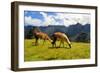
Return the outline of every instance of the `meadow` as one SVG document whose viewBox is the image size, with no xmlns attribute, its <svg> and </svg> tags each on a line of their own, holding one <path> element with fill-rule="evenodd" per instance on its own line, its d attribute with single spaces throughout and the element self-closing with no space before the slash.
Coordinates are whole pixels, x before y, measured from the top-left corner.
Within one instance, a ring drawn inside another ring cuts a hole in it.
<svg viewBox="0 0 100 73">
<path fill-rule="evenodd" d="M 24 48 L 24 61 L 36 61 L 51 60 L 64 60 L 79 59 L 85 59 L 90 58 L 90 43 L 76 42 L 71 42 L 72 44 L 72 48 L 69 48 L 67 44 L 65 42 L 64 46 L 65 44 L 65 47 L 59 47 L 61 48 L 57 47 L 58 48 L 52 47 L 52 46 L 50 42 L 46 41 L 43 46 L 43 40 L 39 40 L 39 45 L 37 46 L 34 45 L 35 40 L 33 39 L 25 39 L 24 44 L 25 45 Z M 57 42 L 57 46 L 59 43 L 60 42 Z"/>
</svg>

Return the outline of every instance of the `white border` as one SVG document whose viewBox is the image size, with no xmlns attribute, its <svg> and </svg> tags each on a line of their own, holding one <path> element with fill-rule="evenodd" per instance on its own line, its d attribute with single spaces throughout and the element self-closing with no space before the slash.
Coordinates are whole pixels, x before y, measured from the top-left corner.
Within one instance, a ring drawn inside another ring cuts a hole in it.
<svg viewBox="0 0 100 73">
<path fill-rule="evenodd" d="M 57 7 L 53 7 L 41 6 L 28 6 L 20 5 L 19 8 L 19 37 L 18 35 L 19 39 L 18 38 L 19 42 L 19 46 L 18 50 L 19 54 L 18 53 L 19 61 L 18 59 L 19 65 L 18 64 L 19 68 L 29 68 L 33 67 L 31 68 L 40 67 L 45 67 L 56 66 L 71 65 L 76 65 L 91 64 L 95 64 L 95 38 L 94 40 L 95 36 L 95 10 L 91 9 L 87 9 L 75 8 L 67 8 L 59 7 L 61 8 Z M 74 60 L 61 60 L 47 61 L 42 61 L 28 62 L 24 62 L 24 10 L 40 11 L 51 11 L 52 9 L 52 12 L 70 12 L 85 13 L 90 13 L 91 15 L 91 50 L 90 59 L 86 59 Z"/>
</svg>

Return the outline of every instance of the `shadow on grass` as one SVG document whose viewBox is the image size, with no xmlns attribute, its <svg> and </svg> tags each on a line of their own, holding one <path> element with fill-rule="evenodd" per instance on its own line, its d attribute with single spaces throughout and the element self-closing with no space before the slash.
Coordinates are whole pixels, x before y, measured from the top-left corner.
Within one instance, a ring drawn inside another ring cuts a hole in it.
<svg viewBox="0 0 100 73">
<path fill-rule="evenodd" d="M 51 58 L 53 57 L 46 59 L 47 60 L 57 60 L 57 58 Z"/>
<path fill-rule="evenodd" d="M 55 47 L 49 46 L 48 49 L 61 49 L 59 48 L 66 49 L 70 49 L 72 48 L 66 47 L 58 47 L 60 46 Z M 39 46 L 39 44 L 35 44 L 35 42 L 32 42 L 31 46 Z M 43 45 L 42 44 L 42 46 L 43 46 Z"/>
<path fill-rule="evenodd" d="M 72 49 L 68 47 L 47 47 L 50 49 L 58 49 L 62 48 L 67 49 Z"/>
<path fill-rule="evenodd" d="M 35 44 L 35 42 L 31 42 L 33 43 L 30 45 L 35 46 L 39 46 L 39 44 Z"/>
</svg>

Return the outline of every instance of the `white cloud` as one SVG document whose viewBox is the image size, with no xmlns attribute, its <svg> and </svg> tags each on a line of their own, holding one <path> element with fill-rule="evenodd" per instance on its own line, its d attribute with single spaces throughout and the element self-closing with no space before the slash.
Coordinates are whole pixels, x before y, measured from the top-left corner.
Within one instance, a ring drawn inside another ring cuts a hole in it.
<svg viewBox="0 0 100 73">
<path fill-rule="evenodd" d="M 44 18 L 45 19 L 48 17 L 46 13 L 44 12 L 40 12 L 40 13 Z"/>
<path fill-rule="evenodd" d="M 56 15 L 55 18 L 58 19 L 62 20 L 62 25 L 68 26 L 71 25 L 78 23 L 78 22 L 82 24 L 82 25 L 86 25 L 84 24 L 90 23 L 90 15 L 82 14 L 71 14 L 61 13 L 57 13 L 57 17 Z"/>
<path fill-rule="evenodd" d="M 40 12 L 40 15 L 41 13 L 44 18 L 44 19 L 43 25 L 46 26 L 51 25 L 55 25 L 56 22 L 54 18 L 53 19 L 53 15 L 48 15 L 44 12 Z"/>
<path fill-rule="evenodd" d="M 86 23 L 90 23 L 90 15 L 84 14 L 76 14 L 62 13 L 56 13 L 56 15 L 49 15 L 45 12 L 41 12 L 39 13 L 43 16 L 43 20 L 39 19 L 33 18 L 30 16 L 26 17 L 28 16 L 25 16 L 25 24 L 29 25 L 38 26 L 42 26 L 55 25 L 62 25 L 67 26 L 75 24 L 79 22 L 80 23 L 83 25 L 88 24 Z"/>
<path fill-rule="evenodd" d="M 37 26 L 41 26 L 42 25 L 42 21 L 39 19 L 33 18 L 30 16 L 26 17 L 28 16 L 25 16 L 25 25 L 30 25 Z"/>
</svg>

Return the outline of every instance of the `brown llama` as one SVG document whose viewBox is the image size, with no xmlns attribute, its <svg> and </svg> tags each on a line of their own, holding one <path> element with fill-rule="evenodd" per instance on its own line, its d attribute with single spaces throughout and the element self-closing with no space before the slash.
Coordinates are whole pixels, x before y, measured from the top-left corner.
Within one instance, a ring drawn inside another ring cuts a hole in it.
<svg viewBox="0 0 100 73">
<path fill-rule="evenodd" d="M 49 36 L 45 33 L 40 31 L 35 31 L 37 30 L 33 31 L 33 33 L 35 37 L 35 45 L 38 45 L 38 40 L 40 39 L 44 40 L 43 43 L 44 44 L 46 40 L 50 41 L 51 43 L 52 41 Z"/>
<path fill-rule="evenodd" d="M 64 42 L 66 42 L 69 46 L 71 49 L 71 43 L 68 38 L 64 33 L 59 32 L 55 32 L 52 36 L 53 40 L 52 44 L 53 48 L 55 46 L 56 48 L 56 41 L 59 40 L 60 42 L 59 48 L 60 47 L 62 43 L 64 48 Z"/>
</svg>

